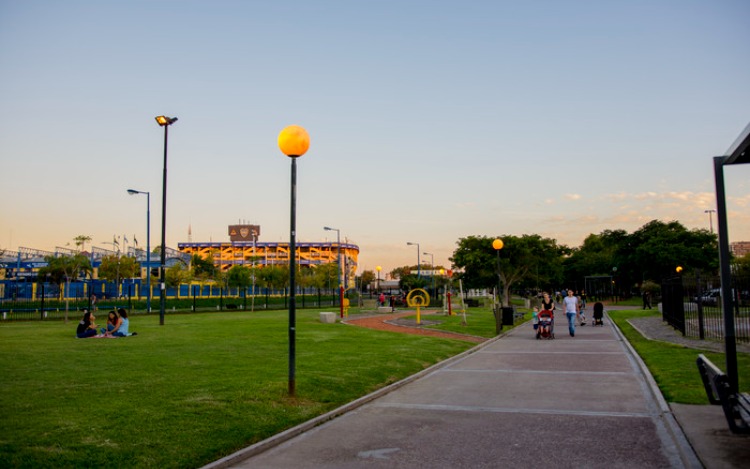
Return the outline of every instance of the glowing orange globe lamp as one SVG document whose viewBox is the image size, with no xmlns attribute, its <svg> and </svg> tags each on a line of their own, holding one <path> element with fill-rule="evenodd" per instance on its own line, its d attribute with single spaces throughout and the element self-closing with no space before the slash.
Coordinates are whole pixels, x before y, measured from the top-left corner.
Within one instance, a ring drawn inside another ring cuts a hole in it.
<svg viewBox="0 0 750 469">
<path fill-rule="evenodd" d="M 310 143 L 310 139 L 309 135 L 305 129 L 296 125 L 290 125 L 281 131 L 278 137 L 278 145 L 281 151 L 286 155 L 290 157 L 299 157 L 305 154 L 309 148 Z"/>
<path fill-rule="evenodd" d="M 492 243 L 492 247 L 496 250 L 499 250 L 503 248 L 504 246 L 504 244 L 502 240 L 498 238 L 499 239 L 495 239 Z"/>
</svg>

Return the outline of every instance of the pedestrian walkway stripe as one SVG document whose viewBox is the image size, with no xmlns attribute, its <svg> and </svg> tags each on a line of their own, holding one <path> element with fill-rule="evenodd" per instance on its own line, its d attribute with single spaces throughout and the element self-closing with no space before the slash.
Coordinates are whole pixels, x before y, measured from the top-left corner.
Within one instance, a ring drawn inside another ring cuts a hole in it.
<svg viewBox="0 0 750 469">
<path fill-rule="evenodd" d="M 464 412 L 479 412 L 527 414 L 568 415 L 582 416 L 642 418 L 654 418 L 652 414 L 641 412 L 590 411 L 578 410 L 552 409 L 514 408 L 498 407 L 476 406 L 422 404 L 379 403 L 373 403 L 373 407 L 435 411 Z"/>
<path fill-rule="evenodd" d="M 529 355 L 546 355 L 555 354 L 578 355 L 623 355 L 622 351 L 606 352 L 587 352 L 583 351 L 579 352 L 575 351 L 566 351 L 562 350 L 548 351 L 496 351 L 482 350 L 477 353 L 484 354 L 509 355 L 520 355 L 524 354 Z"/>
<path fill-rule="evenodd" d="M 582 375 L 605 376 L 632 376 L 633 372 L 627 372 L 605 371 L 600 372 L 594 371 L 576 371 L 554 370 L 530 370 L 508 369 L 476 369 L 458 368 L 460 369 L 447 368 L 441 371 L 444 372 L 455 372 L 493 373 L 534 374 L 567 375 Z"/>
</svg>

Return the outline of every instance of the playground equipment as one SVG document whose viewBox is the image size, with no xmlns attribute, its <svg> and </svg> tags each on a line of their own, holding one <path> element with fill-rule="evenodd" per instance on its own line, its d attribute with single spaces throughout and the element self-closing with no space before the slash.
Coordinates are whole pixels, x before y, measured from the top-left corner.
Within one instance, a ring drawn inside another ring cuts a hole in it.
<svg viewBox="0 0 750 469">
<path fill-rule="evenodd" d="M 412 289 L 407 295 L 406 299 L 408 307 L 415 307 L 417 313 L 416 320 L 416 324 L 421 325 L 420 307 L 429 305 L 430 297 L 428 293 L 423 289 Z"/>
</svg>

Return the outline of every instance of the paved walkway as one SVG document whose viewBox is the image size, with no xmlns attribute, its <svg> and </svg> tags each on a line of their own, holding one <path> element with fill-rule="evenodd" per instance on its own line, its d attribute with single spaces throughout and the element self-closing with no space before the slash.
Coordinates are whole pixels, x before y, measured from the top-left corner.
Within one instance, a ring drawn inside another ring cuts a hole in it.
<svg viewBox="0 0 750 469">
<path fill-rule="evenodd" d="M 661 316 L 651 316 L 653 317 L 634 318 L 629 320 L 630 324 L 642 335 L 648 339 L 662 341 L 680 345 L 685 347 L 703 350 L 707 350 L 724 353 L 725 347 L 723 342 L 704 340 L 686 337 L 662 320 Z M 750 353 L 750 344 L 742 343 L 736 343 L 737 352 Z M 614 311 L 618 307 L 612 307 Z"/>
<path fill-rule="evenodd" d="M 350 405 L 336 418 L 329 414 L 216 462 L 211 467 L 261 468 L 453 468 L 537 467 L 578 468 L 584 467 L 629 468 L 701 467 L 681 430 L 637 356 L 607 320 L 604 327 L 579 327 L 575 339 L 568 336 L 564 321 L 558 321 L 555 340 L 536 341 L 528 324 L 514 329 L 506 335 L 479 345 L 470 351 Z"/>
</svg>

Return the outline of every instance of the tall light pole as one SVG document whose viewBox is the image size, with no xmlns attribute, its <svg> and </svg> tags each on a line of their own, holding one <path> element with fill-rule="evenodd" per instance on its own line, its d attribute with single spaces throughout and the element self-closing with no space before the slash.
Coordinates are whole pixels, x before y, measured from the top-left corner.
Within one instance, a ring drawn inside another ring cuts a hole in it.
<svg viewBox="0 0 750 469">
<path fill-rule="evenodd" d="M 295 395 L 296 380 L 295 376 L 296 344 L 296 229 L 296 160 L 307 152 L 310 142 L 309 135 L 305 129 L 295 125 L 283 128 L 278 137 L 278 145 L 281 151 L 291 159 L 291 182 L 290 205 L 290 272 L 289 276 L 290 290 L 289 315 L 289 326 L 288 331 L 289 343 L 288 392 L 291 397 Z"/>
<path fill-rule="evenodd" d="M 338 269 L 339 291 L 340 317 L 343 318 L 344 316 L 344 307 L 343 303 L 344 293 L 344 288 L 342 278 L 341 248 L 340 239 L 340 230 L 335 228 L 327 227 L 323 227 L 325 231 L 337 231 L 337 265 Z"/>
<path fill-rule="evenodd" d="M 498 300 L 501 301 L 501 295 L 500 290 L 501 284 L 500 279 L 501 281 L 500 272 L 500 251 L 504 246 L 504 242 L 498 238 L 492 241 L 492 246 L 495 250 L 497 254 L 497 260 L 496 265 L 498 281 Z"/>
<path fill-rule="evenodd" d="M 431 271 L 432 285 L 432 292 L 433 298 L 435 295 L 435 282 L 434 261 L 434 255 L 431 253 L 425 252 L 421 253 L 426 256 L 430 255 L 431 259 Z"/>
<path fill-rule="evenodd" d="M 709 217 L 710 233 L 713 234 L 712 214 L 713 213 L 717 212 L 716 211 L 715 209 L 707 209 L 709 210 L 704 210 L 704 213 L 707 213 Z"/>
<path fill-rule="evenodd" d="M 166 305 L 166 290 L 165 275 L 166 253 L 166 212 L 167 190 L 167 166 L 168 144 L 168 127 L 179 119 L 176 117 L 172 118 L 161 115 L 154 118 L 160 127 L 164 127 L 164 147 L 163 170 L 162 218 L 161 235 L 161 240 L 160 279 L 160 325 L 164 325 L 164 320 Z"/>
<path fill-rule="evenodd" d="M 380 273 L 382 269 L 382 267 L 378 265 L 377 267 L 376 265 L 377 277 L 377 281 L 376 288 L 378 294 L 380 290 Z"/>
<path fill-rule="evenodd" d="M 420 248 L 419 243 L 407 242 L 407 245 L 413 245 L 417 246 L 418 260 L 417 266 L 418 268 L 418 278 L 422 279 L 421 278 L 421 267 Z"/>
<path fill-rule="evenodd" d="M 150 250 L 150 192 L 146 191 L 140 191 L 132 189 L 128 189 L 127 191 L 129 195 L 145 194 L 147 197 L 147 236 L 146 240 L 147 244 L 146 250 L 147 280 L 148 289 L 147 292 L 147 312 L 151 313 L 151 279 Z"/>
</svg>

